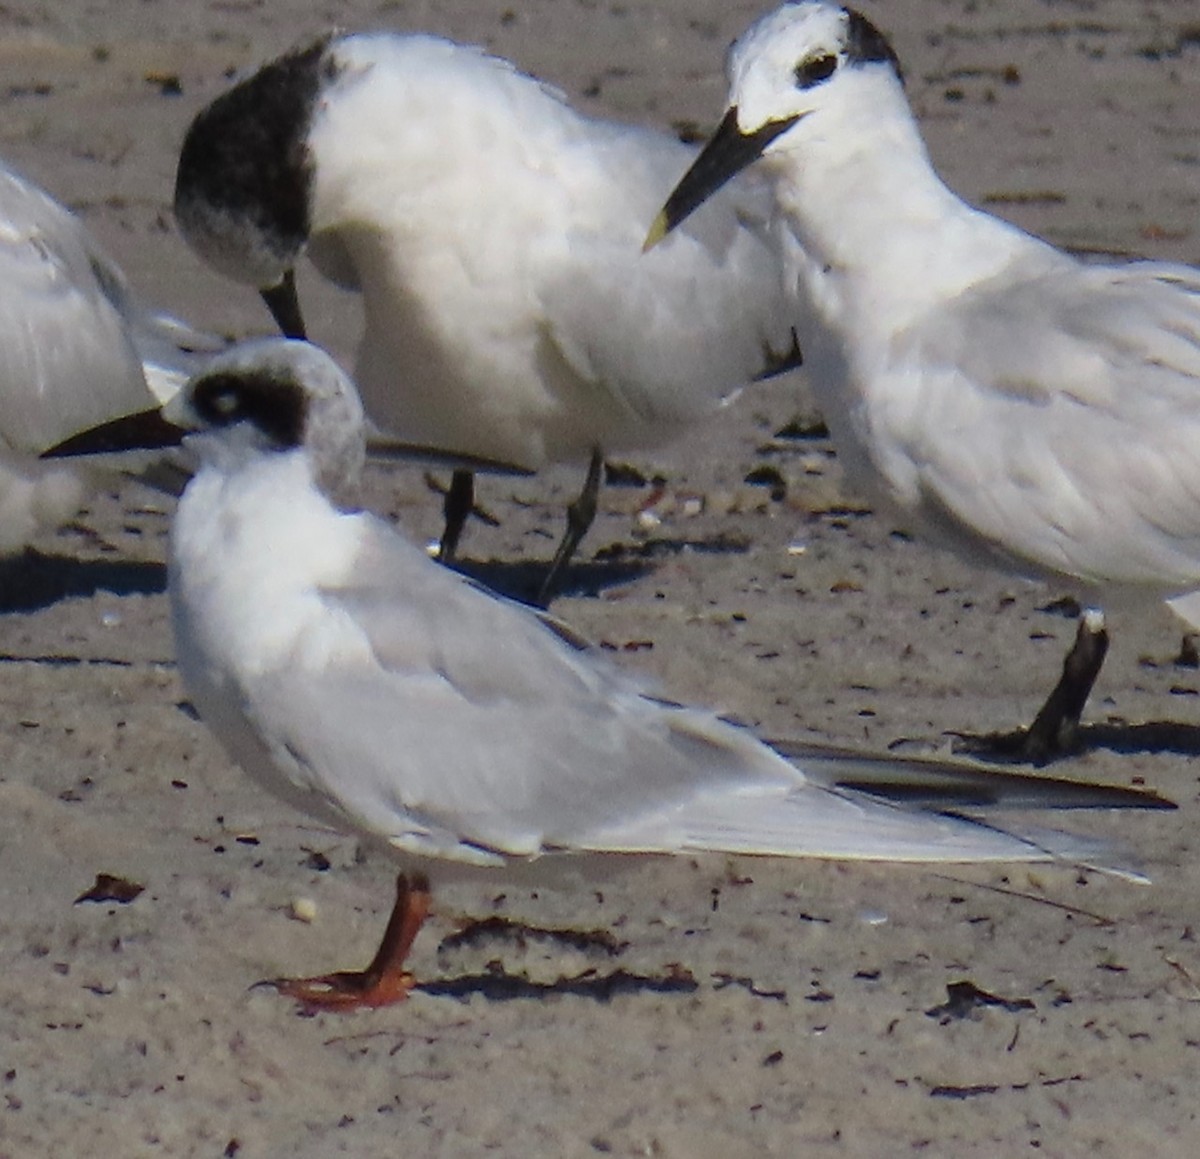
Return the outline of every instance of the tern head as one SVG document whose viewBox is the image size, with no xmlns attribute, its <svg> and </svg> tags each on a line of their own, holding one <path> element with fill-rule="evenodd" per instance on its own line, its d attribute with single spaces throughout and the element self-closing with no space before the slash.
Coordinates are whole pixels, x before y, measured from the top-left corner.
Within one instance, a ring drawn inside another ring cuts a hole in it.
<svg viewBox="0 0 1200 1159">
<path fill-rule="evenodd" d="M 314 478 L 326 491 L 339 492 L 356 481 L 365 456 L 364 416 L 357 392 L 348 378 L 326 353 L 308 342 L 270 337 L 242 343 L 212 358 L 186 386 L 162 407 L 119 418 L 76 435 L 43 454 L 42 458 L 60 458 L 176 446 L 185 440 L 201 461 L 226 467 L 259 456 L 301 450 L 310 458 Z"/>
<path fill-rule="evenodd" d="M 876 82 L 881 75 L 898 85 L 901 74 L 897 56 L 885 37 L 860 12 L 823 0 L 786 3 L 751 26 L 731 47 L 726 66 L 729 83 L 729 108 L 721 124 L 668 199 L 646 238 L 646 248 L 651 248 L 741 170 L 760 158 L 801 150 L 805 131 L 829 131 L 819 124 L 849 98 L 852 87 Z"/>
<path fill-rule="evenodd" d="M 185 136 L 177 168 L 174 201 L 175 216 L 185 240 L 209 264 L 224 275 L 259 289 L 286 336 L 304 338 L 304 327 L 292 284 L 292 272 L 310 236 L 310 202 L 314 163 L 306 140 L 322 87 L 338 70 L 328 51 L 332 38 L 329 34 L 270 63 L 213 101 L 196 115 Z"/>
</svg>

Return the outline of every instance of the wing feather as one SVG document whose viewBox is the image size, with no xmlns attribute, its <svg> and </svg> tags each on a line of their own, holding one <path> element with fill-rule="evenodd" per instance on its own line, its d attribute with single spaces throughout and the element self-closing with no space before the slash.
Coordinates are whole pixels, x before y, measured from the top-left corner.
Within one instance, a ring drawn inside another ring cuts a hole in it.
<svg viewBox="0 0 1200 1159">
<path fill-rule="evenodd" d="M 1086 267 L 1071 261 L 1037 277 L 977 287 L 943 313 L 900 337 L 893 352 L 897 378 L 915 386 L 900 390 L 886 412 L 898 453 L 911 467 L 906 501 L 928 530 L 966 553 L 1033 575 L 1067 575 L 1091 585 L 1148 585 L 1160 591 L 1186 592 L 1200 583 L 1200 276 L 1187 268 L 1147 262 L 1121 267 Z"/>
<path fill-rule="evenodd" d="M 791 762 L 748 732 L 704 711 L 662 702 L 554 625 L 518 605 L 490 596 L 456 574 L 438 568 L 380 524 L 363 553 L 350 584 L 322 592 L 328 611 L 369 644 L 368 656 L 312 668 L 296 664 L 261 676 L 243 700 L 257 735 L 272 739 L 278 761 L 294 763 L 292 782 L 323 794 L 347 823 L 419 853 L 486 862 L 558 852 L 675 852 L 684 850 L 901 860 L 1036 860 L 1058 855 L 1102 861 L 1094 846 L 1062 836 L 1033 840 L 959 817 L 884 802 L 877 787 L 862 792 L 836 786 L 837 777 L 885 780 L 887 769 L 913 765 L 889 757 L 857 758 L 810 747 Z M 945 766 L 943 799 L 960 806 L 964 793 L 951 766 Z M 805 775 L 810 760 L 818 780 Z"/>
</svg>

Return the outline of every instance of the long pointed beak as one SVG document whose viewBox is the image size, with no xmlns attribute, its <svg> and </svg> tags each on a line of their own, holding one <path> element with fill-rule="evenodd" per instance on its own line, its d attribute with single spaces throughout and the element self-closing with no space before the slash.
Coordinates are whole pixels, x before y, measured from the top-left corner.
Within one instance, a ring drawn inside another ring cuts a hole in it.
<svg viewBox="0 0 1200 1159">
<path fill-rule="evenodd" d="M 759 157 L 773 140 L 793 126 L 800 119 L 798 115 L 775 121 L 769 121 L 753 133 L 745 134 L 738 127 L 736 106 L 728 110 L 720 125 L 668 198 L 662 210 L 650 228 L 643 246 L 643 252 L 649 251 L 730 180 Z"/>
<path fill-rule="evenodd" d="M 307 335 L 296 288 L 294 270 L 289 268 L 276 286 L 261 290 L 260 295 L 284 337 L 294 339 L 306 339 Z"/>
<path fill-rule="evenodd" d="M 161 407 L 118 418 L 72 436 L 40 454 L 40 459 L 56 459 L 178 446 L 190 431 L 169 422 L 163 417 Z"/>
</svg>

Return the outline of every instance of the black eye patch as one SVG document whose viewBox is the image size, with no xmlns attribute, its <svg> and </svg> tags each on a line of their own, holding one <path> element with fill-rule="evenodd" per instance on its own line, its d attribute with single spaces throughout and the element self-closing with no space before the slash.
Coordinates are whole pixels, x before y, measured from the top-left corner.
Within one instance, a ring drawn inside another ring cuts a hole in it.
<svg viewBox="0 0 1200 1159">
<path fill-rule="evenodd" d="M 293 381 L 263 373 L 211 373 L 197 383 L 192 396 L 192 406 L 201 420 L 215 427 L 228 426 L 240 421 L 250 421 L 281 448 L 293 448 L 302 442 L 308 403 L 307 395 Z"/>
<path fill-rule="evenodd" d="M 796 87 L 802 89 L 811 88 L 829 78 L 836 70 L 838 66 L 838 59 L 836 55 L 828 54 L 820 56 L 809 58 L 799 63 L 795 69 Z"/>
</svg>

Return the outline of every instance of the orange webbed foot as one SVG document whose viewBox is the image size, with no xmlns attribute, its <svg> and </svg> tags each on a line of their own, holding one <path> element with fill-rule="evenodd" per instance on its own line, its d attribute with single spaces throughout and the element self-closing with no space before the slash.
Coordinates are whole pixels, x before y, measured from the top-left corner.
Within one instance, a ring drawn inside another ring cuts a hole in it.
<svg viewBox="0 0 1200 1159">
<path fill-rule="evenodd" d="M 430 911 L 431 895 L 428 880 L 422 875 L 408 876 L 402 873 L 398 877 L 394 907 L 378 951 L 369 966 L 361 971 L 347 971 L 306 978 L 278 978 L 263 983 L 298 1002 L 306 1012 L 343 1012 L 387 1006 L 405 1000 L 415 983 L 415 977 L 403 967 L 414 940 Z"/>
</svg>

